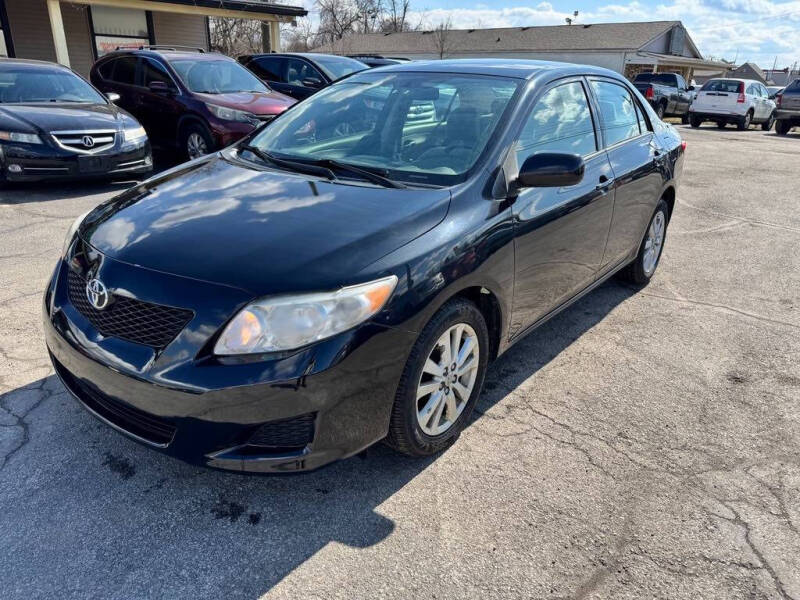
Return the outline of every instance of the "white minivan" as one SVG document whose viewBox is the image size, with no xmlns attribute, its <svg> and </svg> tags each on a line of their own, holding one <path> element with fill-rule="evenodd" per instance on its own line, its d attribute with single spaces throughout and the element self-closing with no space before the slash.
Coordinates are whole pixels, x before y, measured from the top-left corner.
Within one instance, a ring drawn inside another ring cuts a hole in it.
<svg viewBox="0 0 800 600">
<path fill-rule="evenodd" d="M 769 94 L 765 86 L 755 80 L 725 78 L 715 78 L 706 82 L 699 91 L 689 110 L 689 121 L 692 127 L 697 128 L 705 121 L 714 121 L 720 129 L 729 124 L 735 124 L 739 130 L 748 129 L 752 123 L 761 124 L 762 129 L 766 131 L 772 128 L 775 120 L 776 103 L 769 98 Z"/>
</svg>

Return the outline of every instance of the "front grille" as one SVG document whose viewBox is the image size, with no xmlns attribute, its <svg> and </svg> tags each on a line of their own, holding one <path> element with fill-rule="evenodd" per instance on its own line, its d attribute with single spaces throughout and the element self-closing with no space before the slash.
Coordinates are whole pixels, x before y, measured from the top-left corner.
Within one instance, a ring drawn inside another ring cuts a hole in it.
<svg viewBox="0 0 800 600">
<path fill-rule="evenodd" d="M 264 448 L 287 450 L 299 450 L 311 443 L 313 439 L 315 414 L 312 413 L 293 418 L 265 423 L 257 429 L 246 443 L 246 445 Z"/>
<path fill-rule="evenodd" d="M 90 304 L 86 294 L 86 281 L 74 271 L 68 270 L 68 293 L 71 304 L 105 337 L 115 337 L 161 350 L 176 337 L 193 316 L 193 312 L 189 310 L 154 304 L 118 295 L 112 295 L 110 304 L 100 311 Z"/>
<path fill-rule="evenodd" d="M 53 137 L 59 145 L 63 148 L 77 152 L 90 154 L 102 151 L 113 146 L 115 141 L 116 132 L 112 130 L 103 130 L 101 131 L 60 131 L 52 132 Z"/>
<path fill-rule="evenodd" d="M 177 428 L 168 421 L 140 410 L 105 394 L 93 385 L 75 377 L 66 369 L 51 355 L 54 368 L 65 385 L 75 396 L 93 412 L 122 430 L 126 431 L 147 442 L 160 446 L 167 446 L 173 439 Z"/>
</svg>

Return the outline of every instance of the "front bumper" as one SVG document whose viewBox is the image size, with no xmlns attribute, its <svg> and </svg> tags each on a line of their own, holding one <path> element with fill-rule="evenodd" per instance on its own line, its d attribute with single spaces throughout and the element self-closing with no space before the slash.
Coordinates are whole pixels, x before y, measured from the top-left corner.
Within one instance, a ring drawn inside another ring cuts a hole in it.
<svg viewBox="0 0 800 600">
<path fill-rule="evenodd" d="M 114 149 L 91 155 L 85 155 L 54 148 L 46 144 L 37 145 L 3 144 L 0 148 L 0 178 L 10 182 L 32 182 L 48 180 L 67 180 L 101 178 L 112 178 L 147 174 L 153 169 L 152 156 L 149 141 L 141 144 Z"/>
<path fill-rule="evenodd" d="M 217 324 L 220 314 L 241 305 L 246 296 L 243 291 L 154 272 L 104 258 L 94 275 L 102 278 L 112 292 L 122 280 L 140 290 L 159 290 L 151 298 L 154 302 L 173 303 L 177 292 L 184 298 L 202 298 L 201 303 L 191 307 L 196 314 L 174 341 L 161 351 L 113 337 L 103 337 L 69 300 L 67 280 L 68 263 L 61 260 L 45 293 L 44 318 L 45 338 L 56 372 L 73 395 L 94 415 L 135 440 L 189 463 L 245 472 L 287 472 L 312 470 L 335 460 L 356 454 L 386 435 L 397 384 L 415 336 L 411 333 L 370 323 L 290 355 L 247 360 L 220 359 L 204 351 L 227 315 Z M 297 435 L 310 430 L 310 436 L 298 446 Z"/>
</svg>

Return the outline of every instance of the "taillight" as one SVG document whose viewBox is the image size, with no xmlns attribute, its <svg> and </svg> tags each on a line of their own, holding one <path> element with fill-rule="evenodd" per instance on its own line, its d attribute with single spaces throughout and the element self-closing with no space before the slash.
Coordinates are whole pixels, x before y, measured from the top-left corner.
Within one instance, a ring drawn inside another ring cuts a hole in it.
<svg viewBox="0 0 800 600">
<path fill-rule="evenodd" d="M 780 108 L 782 104 L 782 94 L 778 94 L 776 97 L 776 104 L 778 108 Z"/>
<path fill-rule="evenodd" d="M 738 90 L 738 96 L 737 103 L 745 103 L 746 100 L 744 90 L 744 84 L 740 82 Z"/>
<path fill-rule="evenodd" d="M 682 140 L 681 144 L 681 148 L 684 153 L 685 151 L 687 146 L 687 142 L 684 140 Z"/>
<path fill-rule="evenodd" d="M 646 91 L 645 95 L 645 99 L 652 100 L 654 96 L 654 91 L 652 86 L 649 86 Z"/>
</svg>

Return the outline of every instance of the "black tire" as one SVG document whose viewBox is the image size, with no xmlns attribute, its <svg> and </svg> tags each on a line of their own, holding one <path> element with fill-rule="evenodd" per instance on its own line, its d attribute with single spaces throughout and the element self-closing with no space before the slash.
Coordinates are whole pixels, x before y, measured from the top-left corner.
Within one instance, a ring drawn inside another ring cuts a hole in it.
<svg viewBox="0 0 800 600">
<path fill-rule="evenodd" d="M 698 117 L 694 116 L 690 117 L 690 124 L 692 128 L 698 128 L 702 125 L 702 120 Z"/>
<path fill-rule="evenodd" d="M 775 116 L 774 112 L 773 112 L 766 121 L 761 124 L 761 127 L 763 131 L 767 131 L 771 130 L 775 122 Z"/>
<path fill-rule="evenodd" d="M 666 111 L 666 107 L 664 103 L 662 102 L 656 106 L 656 108 L 655 112 L 659 119 L 663 120 Z"/>
<path fill-rule="evenodd" d="M 642 286 L 646 285 L 650 280 L 657 270 L 661 255 L 665 244 L 669 221 L 669 209 L 665 201 L 661 198 L 653 214 L 640 244 L 636 258 L 628 265 L 619 272 L 620 278 L 631 283 Z M 659 253 L 652 271 L 649 275 L 645 272 L 644 265 L 644 258 L 646 243 L 650 226 L 659 212 L 663 212 L 664 222 L 664 235 Z"/>
<path fill-rule="evenodd" d="M 388 434 L 385 443 L 399 452 L 416 457 L 429 456 L 446 448 L 456 440 L 468 421 L 482 388 L 488 362 L 489 338 L 486 322 L 478 308 L 468 300 L 457 298 L 446 303 L 431 319 L 420 334 L 411 351 L 400 380 L 393 405 Z M 417 389 L 425 363 L 441 335 L 454 325 L 465 322 L 474 330 L 478 339 L 479 360 L 478 371 L 472 392 L 459 417 L 446 431 L 435 437 L 427 435 L 420 426 L 417 417 Z"/>
<path fill-rule="evenodd" d="M 717 123 L 717 127 L 720 129 L 724 129 L 726 127 L 727 123 L 724 121 L 718 121 Z"/>
<path fill-rule="evenodd" d="M 189 141 L 191 136 L 196 135 L 201 137 L 207 150 L 206 154 L 215 151 L 215 145 L 212 137 L 207 128 L 203 125 L 197 122 L 190 122 L 181 127 L 179 138 L 179 146 L 183 155 L 188 161 L 199 156 L 193 156 L 189 148 Z"/>
<path fill-rule="evenodd" d="M 689 116 L 688 114 L 684 114 L 681 118 L 681 122 L 684 126 L 685 125 L 689 123 Z"/>
<path fill-rule="evenodd" d="M 788 134 L 792 127 L 791 123 L 787 120 L 780 119 L 775 122 L 775 128 L 777 135 L 784 136 Z"/>
<path fill-rule="evenodd" d="M 749 128 L 752 123 L 752 112 L 748 111 L 744 117 L 743 117 L 736 123 L 737 129 L 741 131 L 749 129 Z"/>
</svg>

